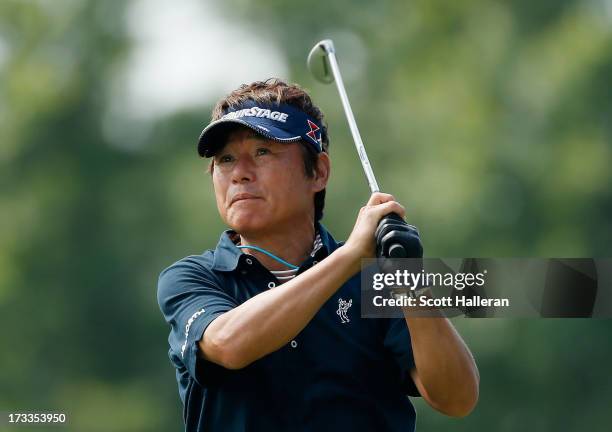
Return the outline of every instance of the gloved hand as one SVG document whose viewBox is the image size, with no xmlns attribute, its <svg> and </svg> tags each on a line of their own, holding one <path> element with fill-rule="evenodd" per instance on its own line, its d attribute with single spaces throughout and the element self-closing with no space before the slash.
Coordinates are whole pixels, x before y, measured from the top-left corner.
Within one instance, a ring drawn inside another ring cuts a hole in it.
<svg viewBox="0 0 612 432">
<path fill-rule="evenodd" d="M 391 213 L 382 218 L 375 232 L 377 258 L 422 258 L 423 254 L 423 249 L 417 228 L 407 223 L 396 213 Z"/>
</svg>

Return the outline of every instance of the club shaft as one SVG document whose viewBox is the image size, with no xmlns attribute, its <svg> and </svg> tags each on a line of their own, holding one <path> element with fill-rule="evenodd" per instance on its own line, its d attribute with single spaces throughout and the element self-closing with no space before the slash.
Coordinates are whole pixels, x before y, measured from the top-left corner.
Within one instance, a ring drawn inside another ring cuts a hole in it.
<svg viewBox="0 0 612 432">
<path fill-rule="evenodd" d="M 352 136 L 364 171 L 371 191 L 372 193 L 379 192 L 379 188 L 371 166 L 362 140 L 349 102 L 334 51 L 327 52 L 329 62 L 342 103 L 349 125 Z"/>
</svg>

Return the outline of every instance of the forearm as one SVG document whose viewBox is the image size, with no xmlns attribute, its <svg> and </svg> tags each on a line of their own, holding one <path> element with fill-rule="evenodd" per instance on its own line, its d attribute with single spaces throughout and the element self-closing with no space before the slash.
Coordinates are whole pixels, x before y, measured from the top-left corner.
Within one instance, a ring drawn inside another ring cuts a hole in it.
<svg viewBox="0 0 612 432">
<path fill-rule="evenodd" d="M 274 289 L 260 293 L 214 320 L 206 331 L 200 343 L 201 350 L 208 359 L 232 369 L 241 368 L 262 357 L 278 349 L 295 337 L 308 323 L 322 306 L 342 284 L 358 271 L 358 263 L 346 248 L 342 246 L 314 267 L 309 269 L 295 278 Z"/>
<path fill-rule="evenodd" d="M 448 415 L 457 416 L 467 415 L 475 406 L 478 398 L 479 384 L 479 374 L 473 356 L 452 324 L 447 318 L 441 316 L 437 318 L 411 317 L 409 311 L 405 311 L 406 321 L 410 331 L 415 364 L 419 379 L 426 393 L 426 399 L 434 408 Z"/>
</svg>

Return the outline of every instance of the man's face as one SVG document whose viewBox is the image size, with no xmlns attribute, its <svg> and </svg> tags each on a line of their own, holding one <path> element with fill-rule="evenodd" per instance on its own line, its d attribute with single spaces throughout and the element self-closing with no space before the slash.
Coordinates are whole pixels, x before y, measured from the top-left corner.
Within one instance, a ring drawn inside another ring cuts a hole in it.
<svg viewBox="0 0 612 432">
<path fill-rule="evenodd" d="M 212 175 L 218 209 L 222 218 L 231 228 L 244 235 L 259 234 L 285 227 L 289 227 L 305 218 L 314 219 L 313 195 L 325 187 L 326 179 L 322 182 L 318 175 L 313 178 L 306 177 L 300 143 L 281 143 L 264 138 L 248 128 L 239 128 L 229 134 L 225 146 L 217 152 L 213 158 L 213 170 Z"/>
</svg>

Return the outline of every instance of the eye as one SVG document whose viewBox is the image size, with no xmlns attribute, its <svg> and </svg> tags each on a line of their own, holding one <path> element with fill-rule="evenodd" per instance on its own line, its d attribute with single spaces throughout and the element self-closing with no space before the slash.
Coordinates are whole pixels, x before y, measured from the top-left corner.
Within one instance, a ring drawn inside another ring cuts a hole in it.
<svg viewBox="0 0 612 432">
<path fill-rule="evenodd" d="M 261 155 L 270 154 L 270 150 L 266 148 L 258 148 L 256 151 L 256 155 L 259 156 Z"/>
<path fill-rule="evenodd" d="M 226 155 L 223 155 L 218 158 L 218 163 L 223 164 L 221 163 L 225 163 L 232 162 L 234 157 L 228 154 L 224 154 Z"/>
</svg>

